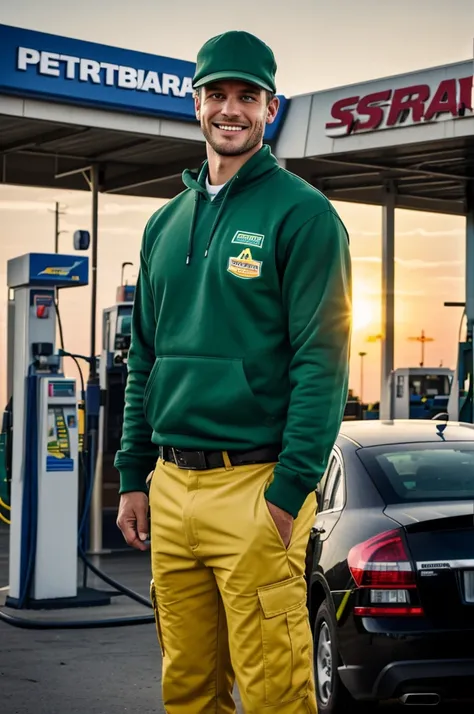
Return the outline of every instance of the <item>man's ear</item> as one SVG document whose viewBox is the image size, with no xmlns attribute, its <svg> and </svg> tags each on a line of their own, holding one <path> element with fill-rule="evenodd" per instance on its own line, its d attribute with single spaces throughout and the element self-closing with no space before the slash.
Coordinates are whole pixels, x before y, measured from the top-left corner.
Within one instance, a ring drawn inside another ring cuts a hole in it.
<svg viewBox="0 0 474 714">
<path fill-rule="evenodd" d="M 271 125 L 275 120 L 280 106 L 280 102 L 279 98 L 275 96 L 269 103 L 267 108 L 267 112 L 266 123 Z"/>
<path fill-rule="evenodd" d="M 196 118 L 199 122 L 200 120 L 200 109 L 201 107 L 200 94 L 199 90 L 196 90 L 194 96 L 195 112 Z"/>
</svg>

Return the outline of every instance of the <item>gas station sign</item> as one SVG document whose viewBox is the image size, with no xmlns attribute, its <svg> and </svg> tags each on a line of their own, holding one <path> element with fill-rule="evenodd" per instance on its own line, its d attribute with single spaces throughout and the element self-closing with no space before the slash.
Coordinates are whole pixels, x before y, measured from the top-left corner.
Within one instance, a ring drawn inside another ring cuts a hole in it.
<svg viewBox="0 0 474 714">
<path fill-rule="evenodd" d="M 174 120 L 196 122 L 192 83 L 196 63 L 187 61 L 85 41 L 0 24 L 0 94 L 27 96 L 42 100 L 123 112 L 133 115 L 146 115 Z M 279 95 L 281 109 L 273 123 L 266 126 L 265 139 L 274 140 L 283 121 L 288 101 L 286 97 Z"/>
<path fill-rule="evenodd" d="M 416 125 L 441 120 L 461 117 L 472 114 L 473 104 L 472 98 L 473 88 L 473 76 L 457 79 L 444 79 L 435 85 L 420 84 L 394 89 L 389 88 L 360 96 L 356 95 L 342 98 L 334 102 L 331 108 L 331 120 L 325 124 L 326 135 L 334 138 L 356 133 Z"/>
</svg>

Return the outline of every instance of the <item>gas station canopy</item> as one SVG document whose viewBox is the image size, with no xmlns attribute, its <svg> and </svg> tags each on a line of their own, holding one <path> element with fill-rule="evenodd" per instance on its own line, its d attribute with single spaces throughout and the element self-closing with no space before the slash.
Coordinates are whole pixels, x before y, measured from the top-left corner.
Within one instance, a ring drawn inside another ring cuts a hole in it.
<svg viewBox="0 0 474 714">
<path fill-rule="evenodd" d="M 2 155 L 2 182 L 10 184 L 84 190 L 89 188 L 83 175 L 92 165 L 99 166 L 99 190 L 103 192 L 164 198 L 170 198 L 183 189 L 181 174 L 184 168 L 197 168 L 206 157 L 204 140 L 195 118 L 191 83 L 194 70 L 193 63 L 0 25 L 0 151 Z M 266 139 L 273 142 L 283 121 L 287 100 L 280 96 L 282 110 L 276 122 L 267 129 Z"/>
<path fill-rule="evenodd" d="M 278 155 L 287 159 L 288 168 L 314 184 L 333 200 L 385 205 L 387 191 L 394 192 L 395 207 L 453 214 L 467 214 L 466 196 L 474 178 L 474 118 L 472 110 L 473 64 L 471 60 L 454 64 L 292 98 L 288 114 L 277 145 Z"/>
<path fill-rule="evenodd" d="M 205 142 L 195 119 L 191 84 L 195 63 L 0 25 L 0 142 L 2 183 L 69 189 L 89 190 L 84 174 L 93 165 L 99 167 L 99 192 L 169 198 L 182 190 L 181 173 L 186 168 L 198 167 L 205 158 Z M 267 128 L 266 137 L 279 159 L 286 162 L 286 167 L 313 184 L 334 200 L 384 205 L 387 191 L 394 192 L 395 206 L 460 215 L 466 215 L 466 195 L 474 174 L 474 119 L 472 111 L 473 60 L 291 98 L 280 97 L 282 106 L 276 122 Z"/>
<path fill-rule="evenodd" d="M 184 188 L 179 177 L 185 168 L 197 166 L 205 159 L 204 144 L 198 140 L 189 140 L 103 127 L 91 126 L 87 118 L 81 124 L 78 117 L 73 125 L 53 116 L 59 113 L 56 107 L 48 107 L 47 114 L 52 117 L 46 121 L 28 117 L 31 100 L 14 100 L 14 108 L 20 110 L 16 116 L 0 116 L 0 128 L 2 159 L 2 182 L 17 185 L 78 190 L 89 190 L 83 175 L 93 163 L 100 166 L 99 190 L 103 192 L 164 198 L 171 198 Z M 5 107 L 0 98 L 0 112 Z M 94 114 L 92 109 L 83 114 Z M 34 102 L 35 110 L 39 102 Z"/>
</svg>

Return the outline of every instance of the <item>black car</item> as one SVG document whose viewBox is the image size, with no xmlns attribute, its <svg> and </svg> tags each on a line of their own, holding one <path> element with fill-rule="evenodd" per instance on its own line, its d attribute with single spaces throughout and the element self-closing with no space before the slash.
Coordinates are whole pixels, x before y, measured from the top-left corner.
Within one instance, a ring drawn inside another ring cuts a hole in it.
<svg viewBox="0 0 474 714">
<path fill-rule="evenodd" d="M 474 425 L 435 421 L 344 421 L 324 476 L 318 487 L 318 510 L 307 554 L 308 604 L 314 636 L 314 662 L 320 714 L 347 714 L 356 711 L 360 703 L 397 699 L 406 704 L 436 704 L 446 699 L 474 698 L 474 466 Z"/>
</svg>

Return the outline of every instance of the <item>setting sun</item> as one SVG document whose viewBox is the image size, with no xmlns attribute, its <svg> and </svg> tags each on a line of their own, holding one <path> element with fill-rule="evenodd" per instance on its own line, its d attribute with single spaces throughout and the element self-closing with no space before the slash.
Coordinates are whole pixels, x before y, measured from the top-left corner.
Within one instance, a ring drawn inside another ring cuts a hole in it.
<svg viewBox="0 0 474 714">
<path fill-rule="evenodd" d="M 355 297 L 353 301 L 353 330 L 359 330 L 368 327 L 374 320 L 374 308 L 372 302 L 365 298 Z"/>
</svg>

